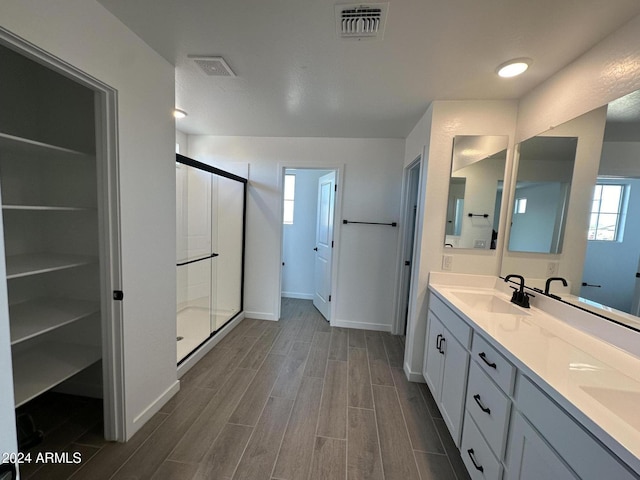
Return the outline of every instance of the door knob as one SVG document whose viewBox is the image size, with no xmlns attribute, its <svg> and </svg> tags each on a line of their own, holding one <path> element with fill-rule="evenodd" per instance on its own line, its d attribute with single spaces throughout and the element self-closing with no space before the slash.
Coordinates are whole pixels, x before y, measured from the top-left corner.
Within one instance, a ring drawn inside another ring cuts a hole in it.
<svg viewBox="0 0 640 480">
<path fill-rule="evenodd" d="M 318 249 L 316 246 L 313 250 L 317 252 L 318 250 Z"/>
</svg>

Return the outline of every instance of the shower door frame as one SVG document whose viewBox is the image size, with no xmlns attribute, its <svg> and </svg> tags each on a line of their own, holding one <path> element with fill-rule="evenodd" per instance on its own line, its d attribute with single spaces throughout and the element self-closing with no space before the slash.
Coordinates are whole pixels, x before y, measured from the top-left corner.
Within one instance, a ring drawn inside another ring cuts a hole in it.
<svg viewBox="0 0 640 480">
<path fill-rule="evenodd" d="M 205 339 L 189 353 L 177 363 L 178 367 L 185 366 L 192 361 L 198 352 L 216 336 L 240 316 L 244 314 L 244 285 L 246 234 L 247 196 L 248 180 L 242 177 L 190 158 L 180 154 L 176 154 L 176 162 L 188 166 L 236 181 L 243 184 L 242 232 L 240 290 L 240 309 L 235 315 L 230 318 L 219 328 L 215 331 L 210 332 L 209 336 Z M 210 344 L 211 348 L 215 344 Z M 182 373 L 187 370 L 183 369 Z"/>
</svg>

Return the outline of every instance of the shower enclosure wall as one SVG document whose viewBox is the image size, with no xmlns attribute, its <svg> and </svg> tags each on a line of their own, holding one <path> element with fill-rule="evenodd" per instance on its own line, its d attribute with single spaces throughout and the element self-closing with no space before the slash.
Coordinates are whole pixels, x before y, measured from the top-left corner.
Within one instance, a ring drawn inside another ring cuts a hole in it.
<svg viewBox="0 0 640 480">
<path fill-rule="evenodd" d="M 177 359 L 179 363 L 243 310 L 243 282 L 246 179 L 201 163 L 178 154 L 176 158 L 177 250 Z"/>
</svg>

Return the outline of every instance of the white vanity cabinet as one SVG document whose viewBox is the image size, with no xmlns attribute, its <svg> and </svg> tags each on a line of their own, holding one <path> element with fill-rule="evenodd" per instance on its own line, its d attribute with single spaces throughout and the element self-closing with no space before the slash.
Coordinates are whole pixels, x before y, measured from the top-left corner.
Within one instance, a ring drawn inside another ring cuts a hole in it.
<svg viewBox="0 0 640 480">
<path fill-rule="evenodd" d="M 589 432 L 580 425 L 528 378 L 521 373 L 518 378 L 515 396 L 515 402 L 520 413 L 515 417 L 510 430 L 507 460 L 506 459 L 507 479 L 530 480 L 541 478 L 579 478 L 585 480 L 613 479 L 618 480 L 627 480 L 640 478 L 614 456 Z M 549 477 L 540 477 L 538 461 L 546 463 L 545 467 L 555 473 Z"/>
<path fill-rule="evenodd" d="M 511 397 L 515 368 L 506 358 L 498 352 L 482 337 L 475 331 L 473 335 L 472 358 L 468 377 L 465 410 L 465 420 L 461 448 L 462 458 L 473 479 L 501 479 L 503 468 L 502 462 L 507 438 L 512 402 Z"/>
<path fill-rule="evenodd" d="M 432 392 L 442 414 L 444 420 L 457 446 L 460 446 L 467 375 L 469 360 L 469 350 L 471 335 L 471 328 L 439 299 L 432 297 L 427 335 L 427 346 L 424 359 L 423 374 Z"/>
<path fill-rule="evenodd" d="M 558 455 L 520 413 L 515 412 L 510 430 L 510 440 L 505 479 L 537 479 L 574 480 L 578 478 Z"/>
<path fill-rule="evenodd" d="M 436 294 L 430 292 L 427 335 L 423 371 L 427 383 L 450 430 L 471 478 L 477 480 L 529 480 L 552 479 L 614 480 L 640 479 L 640 474 L 619 458 L 586 424 L 571 413 L 572 404 L 562 405 L 546 382 L 530 372 L 525 362 L 496 340 L 472 319 L 472 315 L 459 313 Z"/>
</svg>

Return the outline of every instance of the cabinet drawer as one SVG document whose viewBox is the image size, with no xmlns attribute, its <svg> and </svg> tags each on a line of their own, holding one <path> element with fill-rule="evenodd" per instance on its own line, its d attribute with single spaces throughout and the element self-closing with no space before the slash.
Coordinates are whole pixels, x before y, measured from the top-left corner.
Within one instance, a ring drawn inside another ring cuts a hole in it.
<svg viewBox="0 0 640 480">
<path fill-rule="evenodd" d="M 511 407 L 511 401 L 489 378 L 473 361 L 470 366 L 466 401 L 466 410 L 475 421 L 477 426 L 498 458 L 503 458 Z"/>
<path fill-rule="evenodd" d="M 440 299 L 432 293 L 430 293 L 429 308 L 439 319 L 442 323 L 456 338 L 466 349 L 469 349 L 471 344 L 471 336 L 472 330 L 470 326 L 463 320 L 449 307 Z"/>
<path fill-rule="evenodd" d="M 465 416 L 462 442 L 460 452 L 468 472 L 473 480 L 500 480 L 502 477 L 502 465 L 496 458 L 482 436 L 478 428 L 470 416 L 467 411 Z"/>
<path fill-rule="evenodd" d="M 512 394 L 514 383 L 516 370 L 514 366 L 488 342 L 483 338 L 476 334 L 473 339 L 472 353 L 472 357 L 487 374 L 502 390 L 508 394 Z"/>
<path fill-rule="evenodd" d="M 608 479 L 622 480 L 638 478 L 605 447 L 593 437 L 567 413 L 545 394 L 525 376 L 519 375 L 516 390 L 516 406 L 537 430 L 545 440 L 583 480 L 597 480 Z"/>
</svg>

